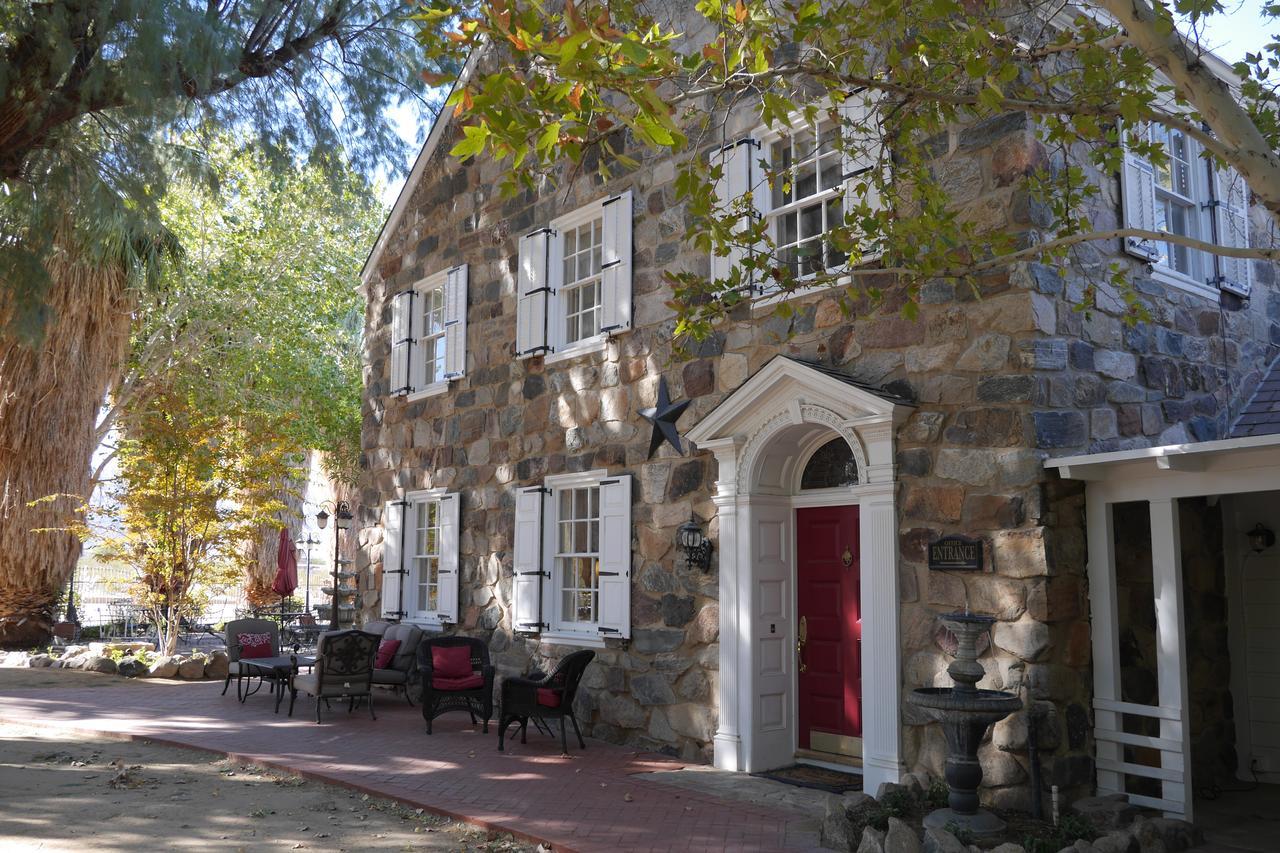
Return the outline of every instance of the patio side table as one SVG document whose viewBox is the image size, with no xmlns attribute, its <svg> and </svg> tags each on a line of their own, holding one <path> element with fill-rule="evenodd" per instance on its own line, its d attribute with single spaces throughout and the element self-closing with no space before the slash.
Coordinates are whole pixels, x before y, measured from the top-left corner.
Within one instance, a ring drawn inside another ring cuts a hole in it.
<svg viewBox="0 0 1280 853">
<path fill-rule="evenodd" d="M 278 713 L 285 689 L 290 686 L 293 677 L 301 667 L 312 668 L 315 664 L 315 657 L 292 655 L 282 655 L 272 657 L 241 659 L 240 663 L 251 677 L 256 675 L 259 679 L 259 684 L 251 690 L 246 690 L 239 701 L 243 702 L 251 695 L 259 690 L 263 681 L 271 681 L 276 697 L 274 713 Z"/>
</svg>

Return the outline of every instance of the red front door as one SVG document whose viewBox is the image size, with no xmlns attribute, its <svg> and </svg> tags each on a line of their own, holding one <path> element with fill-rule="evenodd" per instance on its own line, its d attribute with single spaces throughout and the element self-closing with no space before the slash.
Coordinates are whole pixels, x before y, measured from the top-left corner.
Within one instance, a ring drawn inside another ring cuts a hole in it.
<svg viewBox="0 0 1280 853">
<path fill-rule="evenodd" d="M 859 594 L 860 572 L 857 506 L 803 508 L 796 510 L 798 639 L 799 643 L 799 747 L 854 755 L 856 739 L 861 737 L 861 627 Z"/>
</svg>

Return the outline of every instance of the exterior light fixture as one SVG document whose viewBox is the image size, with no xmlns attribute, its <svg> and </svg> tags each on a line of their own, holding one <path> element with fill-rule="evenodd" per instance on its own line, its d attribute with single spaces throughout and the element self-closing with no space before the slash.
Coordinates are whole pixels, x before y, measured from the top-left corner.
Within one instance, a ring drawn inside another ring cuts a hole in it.
<svg viewBox="0 0 1280 853">
<path fill-rule="evenodd" d="M 1257 554 L 1276 544 L 1276 536 L 1274 532 L 1259 522 L 1247 534 L 1251 549 Z"/>
<path fill-rule="evenodd" d="M 341 501 L 337 504 L 336 511 L 336 526 L 338 530 L 346 531 L 351 528 L 350 522 L 354 519 L 347 501 Z"/>
<path fill-rule="evenodd" d="M 681 525 L 677 530 L 676 539 L 677 547 L 684 556 L 686 568 L 700 568 L 704 573 L 710 570 L 712 545 L 703 532 L 695 516 L 691 516 L 690 520 Z"/>
<path fill-rule="evenodd" d="M 330 516 L 328 512 L 323 509 L 321 509 L 316 518 L 319 528 L 324 530 L 327 526 L 328 520 Z"/>
</svg>

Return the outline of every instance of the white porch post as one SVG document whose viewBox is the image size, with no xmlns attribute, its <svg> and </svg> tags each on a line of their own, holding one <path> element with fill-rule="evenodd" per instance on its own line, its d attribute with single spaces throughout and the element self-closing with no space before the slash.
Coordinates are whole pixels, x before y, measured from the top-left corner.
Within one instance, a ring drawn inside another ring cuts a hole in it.
<svg viewBox="0 0 1280 853">
<path fill-rule="evenodd" d="M 741 596 L 738 523 L 737 457 L 742 441 L 735 438 L 707 443 L 704 447 L 714 452 L 719 466 L 713 502 L 717 509 L 719 536 L 718 549 L 719 603 L 718 726 L 713 738 L 713 764 L 718 769 L 738 771 L 745 768 L 745 756 L 742 743 L 740 703 L 743 699 L 744 684 L 740 680 L 740 646 L 746 627 L 742 624 L 738 614 Z"/>
<path fill-rule="evenodd" d="M 1086 520 L 1088 549 L 1087 564 L 1091 613 L 1092 648 L 1094 667 L 1094 694 L 1096 700 L 1119 701 L 1121 697 L 1119 650 L 1117 636 L 1118 620 L 1113 515 L 1112 506 L 1099 486 L 1089 485 L 1086 492 Z M 1097 776 L 1099 794 L 1123 792 L 1123 779 L 1119 771 L 1098 769 Z M 1118 764 L 1124 760 L 1121 745 L 1115 742 L 1098 739 L 1096 743 L 1097 760 Z M 1096 708 L 1095 723 L 1098 730 L 1113 732 L 1122 731 L 1118 712 Z"/>
<path fill-rule="evenodd" d="M 1176 499 L 1155 498 L 1150 501 L 1152 561 L 1157 637 L 1157 665 L 1159 688 L 1159 702 L 1162 709 L 1176 713 L 1177 719 L 1160 719 L 1160 737 L 1181 744 L 1180 754 L 1162 752 L 1164 769 L 1181 771 L 1181 782 L 1163 780 L 1163 800 L 1185 803 L 1184 820 L 1192 820 L 1191 748 L 1188 691 L 1185 664 L 1186 660 L 1179 512 Z"/>
<path fill-rule="evenodd" d="M 893 423 L 887 422 L 862 426 L 860 433 L 867 446 L 868 461 L 867 484 L 859 487 L 859 528 L 862 557 L 860 588 L 862 615 L 863 735 L 863 789 L 873 794 L 883 782 L 898 782 L 904 770 L 901 760 L 901 663 L 898 524 L 893 459 Z"/>
</svg>

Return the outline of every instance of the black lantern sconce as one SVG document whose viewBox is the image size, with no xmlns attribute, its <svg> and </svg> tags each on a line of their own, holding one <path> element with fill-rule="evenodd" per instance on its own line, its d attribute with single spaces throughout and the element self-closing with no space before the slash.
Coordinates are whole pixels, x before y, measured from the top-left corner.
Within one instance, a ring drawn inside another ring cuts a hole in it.
<svg viewBox="0 0 1280 853">
<path fill-rule="evenodd" d="M 711 563 L 712 544 L 703 532 L 696 518 L 692 515 L 690 520 L 682 524 L 677 530 L 676 543 L 679 550 L 684 556 L 686 568 L 700 568 L 704 573 L 709 571 Z"/>
<path fill-rule="evenodd" d="M 1247 534 L 1251 549 L 1256 553 L 1260 553 L 1276 544 L 1276 536 L 1274 532 L 1259 522 Z"/>
</svg>

